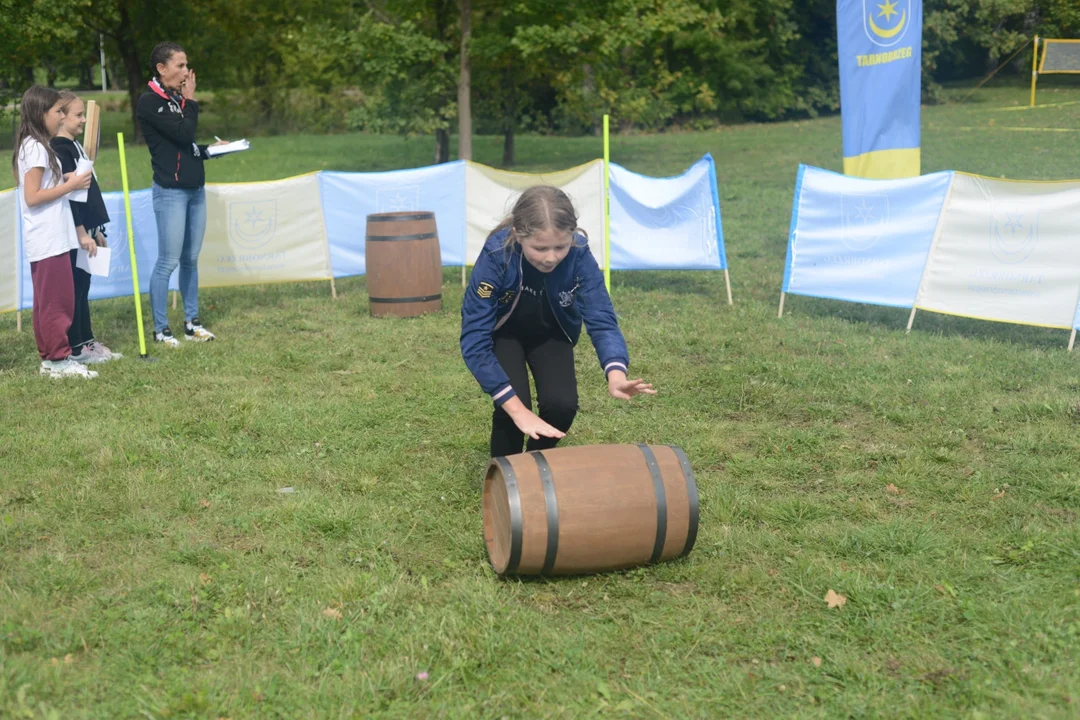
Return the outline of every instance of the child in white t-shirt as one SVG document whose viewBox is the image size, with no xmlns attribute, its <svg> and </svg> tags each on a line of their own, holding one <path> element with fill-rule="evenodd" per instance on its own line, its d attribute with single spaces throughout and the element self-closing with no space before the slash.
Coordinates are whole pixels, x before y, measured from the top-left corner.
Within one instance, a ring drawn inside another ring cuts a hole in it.
<svg viewBox="0 0 1080 720">
<path fill-rule="evenodd" d="M 69 255 L 70 250 L 79 248 L 79 243 L 67 194 L 90 186 L 92 173 L 62 175 L 59 161 L 50 146 L 50 139 L 57 134 L 64 117 L 59 92 L 35 85 L 25 92 L 21 101 L 21 121 L 14 143 L 13 172 L 18 184 L 18 197 L 22 219 L 24 251 L 30 264 L 33 287 L 33 328 L 41 362 L 40 374 L 52 377 L 96 377 L 97 373 L 72 360 L 68 334 L 74 312 L 74 284 Z"/>
</svg>

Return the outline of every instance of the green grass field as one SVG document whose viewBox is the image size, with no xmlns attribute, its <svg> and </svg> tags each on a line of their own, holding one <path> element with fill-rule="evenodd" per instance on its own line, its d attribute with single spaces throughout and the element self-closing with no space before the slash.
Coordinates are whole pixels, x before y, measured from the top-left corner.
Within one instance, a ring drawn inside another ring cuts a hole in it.
<svg viewBox="0 0 1080 720">
<path fill-rule="evenodd" d="M 565 443 L 678 443 L 691 457 L 701 495 L 701 528 L 695 551 L 685 560 L 618 574 L 546 581 L 497 581 L 487 564 L 479 508 L 491 406 L 459 359 L 458 275 L 447 269 L 442 313 L 408 321 L 370 319 L 363 277 L 339 281 L 336 303 L 323 282 L 202 291 L 202 316 L 221 340 L 165 353 L 152 365 L 139 362 L 130 298 L 93 304 L 97 336 L 129 358 L 103 368 L 97 381 L 51 382 L 39 377 L 32 333 L 16 333 L 14 315 L 0 316 L 0 718 L 584 717 L 1077 717 L 1080 704 L 1080 355 L 1065 352 L 1067 333 L 922 314 L 906 337 L 906 311 L 790 297 L 782 321 L 776 315 L 797 162 L 840 168 L 838 117 L 795 123 L 731 127 L 715 132 L 614 138 L 613 159 L 638 173 L 678 174 L 706 150 L 716 157 L 735 305 L 727 307 L 722 277 L 707 273 L 614 273 L 614 296 L 636 373 L 657 384 L 659 395 L 624 404 L 610 399 L 587 341 L 578 350 L 582 411 Z M 1013 178 L 1080 178 L 1080 90 L 1046 86 L 1035 111 L 1002 110 L 1027 100 L 1019 87 L 985 91 L 968 103 L 924 108 L 923 170 L 954 169 Z M 210 181 L 263 180 L 319 169 L 371 170 L 427 164 L 430 140 L 352 136 L 257 138 L 251 152 L 210 165 Z M 519 138 L 520 170 L 562 169 L 599 156 L 598 138 Z M 144 147 L 131 149 L 132 187 L 150 183 Z M 98 168 L 108 190 L 119 186 L 115 150 L 105 150 Z M 477 160 L 496 164 L 500 139 L 478 138 Z M 842 609 L 826 606 L 829 589 L 848 597 Z"/>
</svg>

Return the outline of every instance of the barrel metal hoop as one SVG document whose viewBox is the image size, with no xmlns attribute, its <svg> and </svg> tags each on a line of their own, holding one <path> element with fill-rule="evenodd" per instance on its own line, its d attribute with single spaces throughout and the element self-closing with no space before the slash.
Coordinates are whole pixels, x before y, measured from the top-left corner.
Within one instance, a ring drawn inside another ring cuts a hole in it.
<svg viewBox="0 0 1080 720">
<path fill-rule="evenodd" d="M 669 445 L 679 461 L 686 485 L 689 504 L 689 516 L 686 543 L 680 557 L 688 555 L 695 544 L 699 521 L 699 497 L 695 478 L 688 457 L 682 449 L 673 445 Z"/>
<path fill-rule="evenodd" d="M 509 502 L 511 527 L 511 546 L 509 560 L 503 574 L 513 574 L 517 572 L 520 561 L 522 549 L 522 511 L 520 494 L 516 475 L 510 462 L 504 457 L 497 457 L 493 460 L 498 464 L 503 474 Z"/>
<path fill-rule="evenodd" d="M 541 451 L 535 451 L 532 453 L 537 465 L 544 492 L 547 524 L 547 544 L 542 574 L 547 575 L 551 573 L 556 561 L 558 550 L 559 522 L 557 500 L 552 473 L 549 464 Z"/>
<path fill-rule="evenodd" d="M 431 232 L 427 233 L 413 234 L 407 235 L 381 236 L 365 235 L 366 241 L 371 242 L 398 241 L 410 241 L 437 238 L 437 232 Z"/>
<path fill-rule="evenodd" d="M 418 212 L 420 213 L 403 214 L 399 215 L 385 214 L 370 214 L 365 218 L 369 222 L 400 222 L 409 221 L 430 220 L 434 219 L 434 212 Z"/>
<path fill-rule="evenodd" d="M 397 304 L 412 303 L 427 302 L 441 299 L 442 296 L 440 292 L 439 294 L 423 296 L 395 298 L 369 297 L 369 302 L 379 304 Z"/>
<path fill-rule="evenodd" d="M 639 448 L 643 454 L 652 479 L 657 509 L 657 528 L 653 551 L 648 563 L 655 563 L 659 561 L 663 553 L 667 531 L 667 509 L 666 494 L 661 473 L 653 451 L 647 445 L 639 444 Z"/>
</svg>

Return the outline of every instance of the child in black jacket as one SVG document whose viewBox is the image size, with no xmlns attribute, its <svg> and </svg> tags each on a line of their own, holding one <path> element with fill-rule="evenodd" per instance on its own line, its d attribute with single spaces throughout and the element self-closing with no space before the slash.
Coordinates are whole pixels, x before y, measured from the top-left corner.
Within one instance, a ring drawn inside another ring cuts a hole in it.
<svg viewBox="0 0 1080 720">
<path fill-rule="evenodd" d="M 70 250 L 75 296 L 75 313 L 68 334 L 73 360 L 86 364 L 94 364 L 122 358 L 121 353 L 115 353 L 95 339 L 92 329 L 88 297 L 92 275 L 76 266 L 77 250 Z M 75 138 L 82 132 L 86 119 L 84 102 L 71 91 L 60 91 L 61 107 L 64 117 L 57 135 L 51 139 L 50 144 L 58 159 L 63 173 L 75 172 L 80 158 L 88 159 L 84 150 Z M 85 201 L 69 201 L 80 245 L 91 256 L 96 255 L 97 247 L 108 247 L 104 227 L 110 221 L 96 177 L 92 176 Z"/>
</svg>

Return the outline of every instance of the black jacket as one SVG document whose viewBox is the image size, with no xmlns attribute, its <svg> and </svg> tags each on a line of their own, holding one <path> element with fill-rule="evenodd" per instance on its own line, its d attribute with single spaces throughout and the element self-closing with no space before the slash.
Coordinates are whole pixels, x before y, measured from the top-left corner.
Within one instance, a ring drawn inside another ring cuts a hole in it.
<svg viewBox="0 0 1080 720">
<path fill-rule="evenodd" d="M 137 106 L 137 116 L 151 154 L 154 182 L 165 188 L 199 188 L 205 184 L 204 162 L 207 146 L 196 144 L 196 137 L 199 109 L 197 102 L 168 94 L 154 81 L 150 81 L 148 90 L 139 99 Z"/>
<path fill-rule="evenodd" d="M 97 179 L 92 176 L 86 202 L 69 201 L 74 221 L 76 226 L 82 225 L 87 231 L 106 225 L 110 220 Z M 64 174 L 75 172 L 79 157 L 85 155 L 81 148 L 75 141 L 58 136 L 51 139 L 50 144 L 57 156 Z"/>
</svg>

